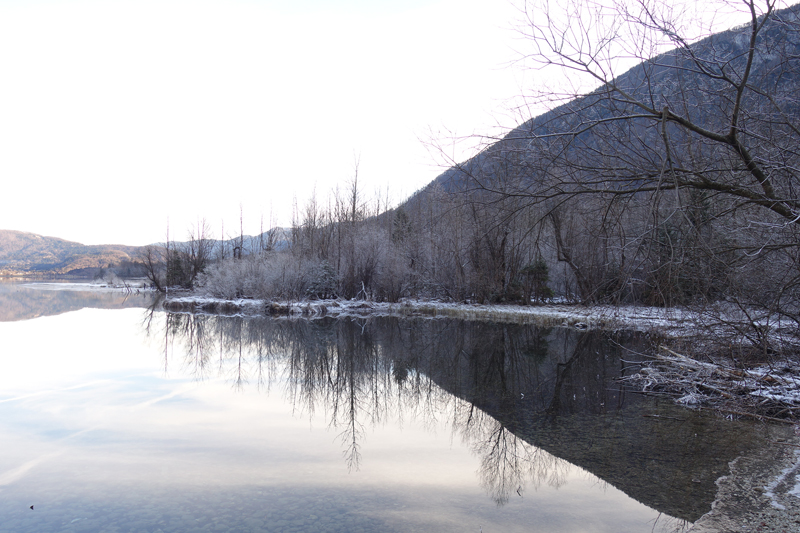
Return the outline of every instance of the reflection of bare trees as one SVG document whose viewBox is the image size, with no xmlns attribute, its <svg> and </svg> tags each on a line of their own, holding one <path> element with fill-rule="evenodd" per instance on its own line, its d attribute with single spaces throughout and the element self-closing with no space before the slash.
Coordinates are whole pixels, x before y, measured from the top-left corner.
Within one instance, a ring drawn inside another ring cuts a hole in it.
<svg viewBox="0 0 800 533">
<path fill-rule="evenodd" d="M 569 463 L 550 454 L 540 448 L 533 446 L 516 435 L 498 421 L 474 406 L 464 402 L 455 411 L 455 421 L 460 430 L 462 439 L 470 445 L 473 451 L 481 460 L 479 475 L 481 483 L 484 488 L 498 505 L 504 505 L 514 493 L 522 497 L 529 484 L 535 488 L 545 484 L 556 488 L 565 483 L 565 476 Z"/>
<path fill-rule="evenodd" d="M 589 362 L 585 372 L 596 374 L 593 364 L 606 364 L 583 356 L 597 348 L 598 341 L 576 331 L 541 329 L 530 326 L 469 323 L 455 320 L 401 320 L 386 318 L 301 321 L 180 314 L 150 314 L 147 319 L 149 335 L 163 337 L 166 367 L 179 370 L 199 380 L 223 378 L 237 391 L 255 383 L 261 391 L 278 384 L 296 412 L 311 415 L 323 410 L 330 428 L 339 436 L 348 470 L 358 470 L 367 429 L 391 420 L 403 425 L 407 419 L 435 428 L 446 422 L 480 459 L 479 477 L 486 490 L 500 506 L 516 493 L 521 497 L 527 487 L 543 484 L 558 486 L 564 482 L 565 463 L 517 436 L 524 412 L 537 416 L 552 416 L 554 404 L 567 411 L 574 409 L 574 383 L 586 387 L 576 374 L 583 362 Z M 597 386 L 606 394 L 604 383 Z"/>
</svg>

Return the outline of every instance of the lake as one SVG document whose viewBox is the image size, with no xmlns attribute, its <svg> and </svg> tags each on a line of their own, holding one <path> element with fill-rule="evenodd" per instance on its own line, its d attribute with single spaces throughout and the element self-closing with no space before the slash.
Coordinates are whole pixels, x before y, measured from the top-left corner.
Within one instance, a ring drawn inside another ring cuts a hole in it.
<svg viewBox="0 0 800 533">
<path fill-rule="evenodd" d="M 464 532 L 681 532 L 710 508 L 717 478 L 726 474 L 728 461 L 769 439 L 769 427 L 675 407 L 669 400 L 646 397 L 625 388 L 617 379 L 635 370 L 648 341 L 641 335 L 462 321 L 452 319 L 376 317 L 304 320 L 172 314 L 151 308 L 151 296 L 90 289 L 79 285 L 0 283 L 0 533 L 67 531 L 149 532 L 280 531 L 348 532 L 441 531 Z"/>
</svg>

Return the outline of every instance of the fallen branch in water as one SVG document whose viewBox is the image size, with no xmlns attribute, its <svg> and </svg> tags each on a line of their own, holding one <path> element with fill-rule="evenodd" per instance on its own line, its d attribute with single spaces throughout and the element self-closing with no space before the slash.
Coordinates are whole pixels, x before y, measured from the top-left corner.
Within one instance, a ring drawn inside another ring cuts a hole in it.
<svg viewBox="0 0 800 533">
<path fill-rule="evenodd" d="M 667 353 L 656 353 L 652 360 L 637 373 L 623 379 L 647 393 L 669 394 L 676 398 L 676 402 L 687 406 L 706 407 L 729 414 L 776 421 L 795 420 L 800 412 L 800 368 L 787 365 L 746 369 L 732 368 L 711 362 L 704 362 L 695 360 L 662 346 L 661 350 Z"/>
</svg>

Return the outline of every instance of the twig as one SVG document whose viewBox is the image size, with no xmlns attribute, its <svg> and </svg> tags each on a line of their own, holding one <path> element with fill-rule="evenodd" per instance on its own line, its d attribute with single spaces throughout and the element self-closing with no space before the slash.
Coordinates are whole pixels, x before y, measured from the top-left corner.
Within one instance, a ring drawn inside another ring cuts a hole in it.
<svg viewBox="0 0 800 533">
<path fill-rule="evenodd" d="M 702 382 L 697 383 L 698 386 L 715 392 L 721 395 L 726 398 L 731 399 L 733 399 L 733 396 L 718 388 L 707 384 Z"/>
<path fill-rule="evenodd" d="M 687 420 L 685 419 L 675 417 L 667 416 L 652 414 L 646 414 L 641 416 L 644 416 L 642 417 L 654 418 L 672 420 L 677 421 L 684 422 Z"/>
<path fill-rule="evenodd" d="M 790 420 L 771 417 L 765 415 L 761 415 L 726 409 L 720 408 L 703 408 L 709 410 L 713 410 L 730 414 L 752 418 L 759 420 L 767 420 L 781 423 L 785 424 L 794 425 L 794 421 Z"/>
</svg>

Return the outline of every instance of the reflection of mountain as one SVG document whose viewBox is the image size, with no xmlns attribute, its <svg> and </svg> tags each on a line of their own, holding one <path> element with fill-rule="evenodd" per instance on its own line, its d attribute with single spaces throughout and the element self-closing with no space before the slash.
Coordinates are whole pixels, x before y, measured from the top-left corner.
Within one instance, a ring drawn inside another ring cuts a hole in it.
<svg viewBox="0 0 800 533">
<path fill-rule="evenodd" d="M 361 439 L 367 428 L 387 418 L 435 417 L 447 412 L 454 431 L 481 457 L 481 483 L 499 504 L 524 493 L 525 487 L 543 482 L 559 484 L 562 459 L 582 467 L 642 503 L 665 514 L 692 521 L 708 510 L 715 493 L 714 479 L 724 474 L 728 462 L 759 441 L 763 428 L 740 422 L 728 422 L 657 402 L 625 390 L 617 381 L 636 356 L 621 346 L 635 347 L 643 341 L 626 333 L 609 337 L 599 333 L 435 319 L 374 318 L 358 322 L 347 320 L 300 321 L 168 315 L 164 331 L 183 340 L 183 362 L 196 377 L 220 373 L 229 377 L 235 386 L 268 385 L 278 368 L 288 368 L 288 393 L 298 409 L 329 412 L 329 424 L 339 432 L 349 467 L 358 468 Z"/>
<path fill-rule="evenodd" d="M 0 322 L 24 320 L 40 317 L 60 314 L 85 308 L 116 309 L 138 307 L 146 307 L 152 299 L 152 295 L 138 294 L 127 294 L 120 292 L 89 290 L 58 290 L 36 289 L 14 282 L 0 282 Z"/>
<path fill-rule="evenodd" d="M 507 345 L 487 343 L 488 351 L 471 354 L 472 376 L 480 376 L 480 382 L 470 389 L 461 384 L 458 394 L 494 418 L 504 427 L 526 442 L 587 470 L 640 502 L 669 515 L 693 521 L 709 510 L 716 491 L 715 480 L 725 472 L 728 463 L 753 443 L 752 426 L 724 424 L 715 419 L 677 408 L 669 401 L 659 403 L 624 390 L 617 381 L 625 374 L 624 349 L 597 333 L 580 333 L 559 331 L 549 336 L 559 338 L 560 353 L 550 355 L 556 364 L 535 377 L 514 370 L 509 362 L 497 363 L 500 359 L 512 361 L 517 358 Z M 447 390 L 454 390 L 449 376 L 434 376 L 435 382 Z M 615 340 L 629 346 L 635 340 L 622 337 Z M 532 399 L 529 393 L 532 389 L 537 391 Z M 628 352 L 627 359 L 635 358 Z"/>
</svg>

